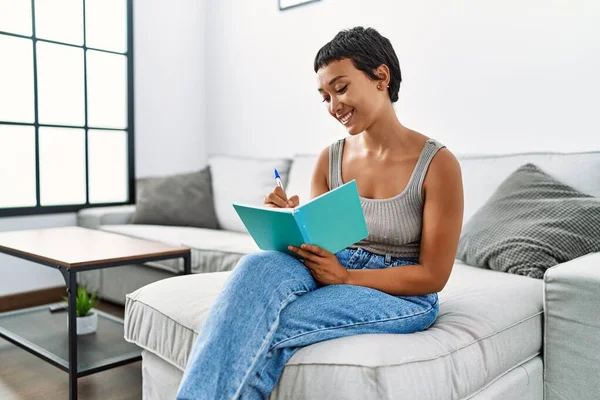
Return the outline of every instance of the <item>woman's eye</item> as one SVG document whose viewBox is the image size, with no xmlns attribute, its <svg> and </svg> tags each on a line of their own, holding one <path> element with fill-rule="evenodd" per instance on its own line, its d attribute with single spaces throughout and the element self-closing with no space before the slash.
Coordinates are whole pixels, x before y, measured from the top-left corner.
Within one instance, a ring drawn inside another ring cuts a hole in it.
<svg viewBox="0 0 600 400">
<path fill-rule="evenodd" d="M 345 85 L 345 86 L 338 90 L 337 93 L 339 94 L 343 94 L 346 90 L 348 86 L 349 85 Z"/>
<path fill-rule="evenodd" d="M 349 84 L 347 84 L 335 92 L 338 94 L 342 94 L 345 93 L 347 89 Z M 323 102 L 330 102 L 330 98 L 328 97 L 327 97 L 323 99 Z"/>
</svg>

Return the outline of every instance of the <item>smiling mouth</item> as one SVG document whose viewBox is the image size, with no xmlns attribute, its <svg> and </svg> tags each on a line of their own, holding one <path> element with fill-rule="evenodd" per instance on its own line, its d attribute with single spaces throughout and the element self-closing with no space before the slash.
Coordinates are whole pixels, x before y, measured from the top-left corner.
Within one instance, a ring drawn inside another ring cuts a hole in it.
<svg viewBox="0 0 600 400">
<path fill-rule="evenodd" d="M 339 116 L 339 121 L 344 125 L 346 125 L 350 120 L 353 115 L 354 111 L 355 110 L 353 110 L 348 113 L 340 117 Z"/>
</svg>

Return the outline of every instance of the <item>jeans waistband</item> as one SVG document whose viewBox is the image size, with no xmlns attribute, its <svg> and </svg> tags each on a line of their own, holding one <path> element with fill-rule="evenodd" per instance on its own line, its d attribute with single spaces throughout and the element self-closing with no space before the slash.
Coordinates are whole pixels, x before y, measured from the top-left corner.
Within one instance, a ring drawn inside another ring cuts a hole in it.
<svg viewBox="0 0 600 400">
<path fill-rule="evenodd" d="M 348 247 L 345 249 L 352 252 L 351 257 L 357 260 L 367 257 L 382 257 L 386 265 L 388 265 L 395 261 L 403 261 L 418 262 L 420 257 L 396 256 L 389 253 L 383 254 L 374 253 L 361 247 L 352 248 Z"/>
<path fill-rule="evenodd" d="M 348 246 L 347 250 L 354 252 L 353 254 L 357 254 L 356 258 L 362 256 L 360 255 L 367 254 L 384 258 L 386 264 L 393 262 L 391 261 L 399 260 L 414 261 L 418 262 L 419 258 L 418 256 L 394 256 L 390 253 L 382 254 L 374 253 L 361 247 L 352 248 Z"/>
</svg>

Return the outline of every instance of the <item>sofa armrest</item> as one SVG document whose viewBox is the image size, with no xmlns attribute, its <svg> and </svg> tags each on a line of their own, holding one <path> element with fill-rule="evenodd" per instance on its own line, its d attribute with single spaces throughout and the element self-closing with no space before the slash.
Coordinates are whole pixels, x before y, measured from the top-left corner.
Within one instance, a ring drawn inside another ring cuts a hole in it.
<svg viewBox="0 0 600 400">
<path fill-rule="evenodd" d="M 600 364 L 600 252 L 589 254 L 551 268 L 546 271 L 544 278 L 544 312 L 545 318 L 544 341 L 544 384 L 545 400 L 584 399 L 596 398 L 600 392 L 600 380 L 597 375 Z"/>
<path fill-rule="evenodd" d="M 79 210 L 77 214 L 77 225 L 83 227 L 94 229 L 96 229 L 101 225 L 108 225 L 127 224 L 131 223 L 136 207 L 135 205 L 120 205 L 122 206 L 98 207 L 88 208 Z"/>
</svg>

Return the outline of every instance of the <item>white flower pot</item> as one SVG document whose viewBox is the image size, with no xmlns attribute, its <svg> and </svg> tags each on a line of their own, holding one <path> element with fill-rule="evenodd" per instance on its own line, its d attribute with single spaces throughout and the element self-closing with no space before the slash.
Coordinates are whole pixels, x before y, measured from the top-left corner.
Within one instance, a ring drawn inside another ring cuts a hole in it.
<svg viewBox="0 0 600 400">
<path fill-rule="evenodd" d="M 84 335 L 94 333 L 97 329 L 97 313 L 92 310 L 87 316 L 83 317 L 76 317 L 77 325 L 77 335 Z"/>
</svg>

